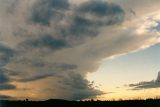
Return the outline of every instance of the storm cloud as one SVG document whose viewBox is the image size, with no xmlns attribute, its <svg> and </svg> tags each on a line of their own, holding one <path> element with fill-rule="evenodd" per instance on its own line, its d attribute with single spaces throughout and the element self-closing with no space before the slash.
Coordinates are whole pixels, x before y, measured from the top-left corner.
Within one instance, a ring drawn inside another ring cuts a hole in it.
<svg viewBox="0 0 160 107">
<path fill-rule="evenodd" d="M 93 97 L 97 95 L 103 94 L 104 93 L 98 90 L 95 90 L 93 84 L 86 79 L 84 79 L 82 75 L 72 72 L 67 75 L 69 76 L 63 77 L 62 78 L 60 81 L 60 83 L 64 84 L 64 87 L 61 87 L 65 90 L 73 90 L 73 89 L 76 91 L 71 92 L 70 96 L 71 98 L 69 99 L 74 99 L 76 100 L 88 98 Z"/>
<path fill-rule="evenodd" d="M 5 66 L 5 64 L 9 62 L 10 58 L 14 55 L 14 51 L 11 49 L 2 45 L 0 45 L 0 66 Z"/>
<path fill-rule="evenodd" d="M 51 50 L 55 50 L 63 48 L 65 48 L 69 47 L 69 44 L 64 40 L 59 38 L 57 39 L 51 36 L 46 35 L 42 37 L 34 40 L 26 41 L 26 43 L 21 44 L 25 46 L 23 47 L 27 47 L 30 48 L 28 47 L 39 48 L 49 48 Z"/>
<path fill-rule="evenodd" d="M 29 96 L 32 99 L 43 99 L 54 98 L 76 100 L 94 97 L 105 93 L 98 89 L 86 79 L 87 74 L 96 71 L 102 59 L 117 55 L 124 54 L 142 49 L 143 48 L 160 42 L 156 39 L 160 37 L 153 32 L 148 31 L 149 28 L 141 27 L 140 23 L 144 23 L 152 16 L 148 16 L 148 19 L 141 20 L 141 17 L 135 19 L 135 17 L 129 17 L 131 21 L 127 21 L 128 14 L 124 8 L 118 4 L 100 0 L 87 0 L 76 4 L 69 0 L 11 0 L 0 0 L 0 24 L 1 22 L 0 31 L 0 68 L 8 70 L 4 74 L 0 72 L 0 82 L 5 83 L 1 85 L 0 90 L 10 89 L 11 92 L 16 93 L 22 93 L 21 91 L 16 89 L 16 87 L 34 89 L 27 92 L 33 94 L 35 96 L 30 96 L 26 91 L 23 92 L 24 96 L 17 94 L 12 95 L 16 98 Z M 153 21 L 157 22 L 153 15 Z"/>
<path fill-rule="evenodd" d="M 53 75 L 49 74 L 45 74 L 43 75 L 38 75 L 26 78 L 24 78 L 17 81 L 22 82 L 27 82 L 34 81 L 42 79 L 47 78 Z"/>
<path fill-rule="evenodd" d="M 7 84 L 2 84 L 1 83 L 0 88 L 1 92 L 3 90 L 11 90 L 16 89 L 16 86 L 11 84 L 5 83 Z"/>
<path fill-rule="evenodd" d="M 13 98 L 10 96 L 4 95 L 0 95 L 0 100 L 7 100 Z"/>
<path fill-rule="evenodd" d="M 1 71 L 0 74 L 0 90 L 9 90 L 16 89 L 16 86 L 9 83 L 12 81 L 10 77 L 9 79 L 9 76 L 4 73 L 6 72 Z"/>
<path fill-rule="evenodd" d="M 7 76 L 2 73 L 0 73 L 0 82 L 1 84 L 4 83 L 8 82 L 10 80 L 6 77 Z"/>
<path fill-rule="evenodd" d="M 68 0 L 40 0 L 34 5 L 33 6 L 33 12 L 31 14 L 31 19 L 33 22 L 45 25 L 49 25 L 51 20 L 55 21 L 53 20 L 60 17 L 58 17 L 61 13 L 62 12 L 63 12 L 69 9 L 69 4 Z"/>
</svg>

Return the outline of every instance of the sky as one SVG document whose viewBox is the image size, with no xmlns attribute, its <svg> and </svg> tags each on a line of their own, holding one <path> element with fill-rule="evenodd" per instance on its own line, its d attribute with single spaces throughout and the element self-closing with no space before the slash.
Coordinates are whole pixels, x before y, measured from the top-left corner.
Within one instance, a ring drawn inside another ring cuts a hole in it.
<svg viewBox="0 0 160 107">
<path fill-rule="evenodd" d="M 140 51 L 132 53 L 125 55 L 119 56 L 113 59 L 108 59 L 103 62 L 99 68 L 95 73 L 88 74 L 88 79 L 94 81 L 100 89 L 106 91 L 106 94 L 97 98 L 104 100 L 107 99 L 111 100 L 114 99 L 120 100 L 118 99 L 125 99 L 150 98 L 154 98 L 160 96 L 160 92 L 159 85 L 156 86 L 158 87 L 154 87 L 153 83 L 150 81 L 156 81 L 158 77 L 158 72 L 160 69 L 160 65 L 159 67 L 160 60 L 156 59 L 160 57 L 160 45 L 158 44 L 153 46 L 142 51 Z M 140 86 L 137 84 L 141 82 L 151 82 L 150 85 L 142 85 L 142 87 L 138 87 Z M 128 85 L 135 83 L 136 87 L 131 87 Z M 120 92 L 122 91 L 123 93 Z"/>
<path fill-rule="evenodd" d="M 80 100 L 93 98 L 105 100 L 110 99 L 117 99 L 121 98 L 125 99 L 138 98 L 151 98 L 160 96 L 160 60 L 160 19 L 159 0 L 76 0 L 0 0 L 0 99 L 16 100 L 21 99 L 41 100 L 52 99 Z"/>
</svg>

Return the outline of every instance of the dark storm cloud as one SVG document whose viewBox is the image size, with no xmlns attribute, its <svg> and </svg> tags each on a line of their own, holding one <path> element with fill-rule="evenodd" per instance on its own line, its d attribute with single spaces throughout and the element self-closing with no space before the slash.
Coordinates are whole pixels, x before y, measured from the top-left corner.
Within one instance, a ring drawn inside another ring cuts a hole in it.
<svg viewBox="0 0 160 107">
<path fill-rule="evenodd" d="M 92 37 L 97 36 L 100 28 L 103 27 L 116 24 L 121 23 L 124 19 L 125 14 L 122 8 L 119 6 L 115 4 L 110 4 L 104 1 L 99 1 L 95 0 L 97 1 L 89 1 L 82 4 L 78 7 L 77 7 L 73 17 L 73 22 L 72 22 L 67 30 L 69 31 L 69 35 L 76 36 L 74 37 L 78 39 L 82 39 L 87 35 Z"/>
<path fill-rule="evenodd" d="M 1 95 L 0 96 L 0 100 L 7 100 L 13 98 L 11 96 Z"/>
<path fill-rule="evenodd" d="M 70 73 L 69 78 L 64 79 L 63 83 L 68 86 L 71 86 L 72 88 L 79 89 L 84 89 L 88 88 L 88 83 L 87 85 L 88 81 L 84 79 L 83 78 L 80 74 Z"/>
<path fill-rule="evenodd" d="M 60 64 L 56 63 L 58 64 L 53 64 L 54 67 L 55 65 L 55 67 L 64 71 L 65 69 L 65 71 L 70 70 L 74 70 L 78 68 L 78 66 L 73 64 L 68 64 L 62 63 Z"/>
<path fill-rule="evenodd" d="M 33 66 L 36 67 L 34 66 L 39 67 L 50 67 L 48 68 L 53 67 L 55 68 L 55 72 L 54 69 L 52 72 L 48 72 L 48 74 L 46 70 L 46 73 L 38 74 L 31 76 L 26 77 L 28 78 L 22 78 L 17 81 L 20 82 L 29 82 L 36 81 L 44 79 L 51 77 L 57 76 L 57 74 L 56 76 L 57 72 L 67 71 L 71 71 L 77 69 L 77 65 L 67 64 L 62 63 L 60 64 L 57 63 L 53 64 L 42 63 L 38 62 L 40 63 L 34 63 Z M 17 75 L 24 75 L 26 74 L 23 74 L 19 73 L 19 74 L 15 72 L 17 77 Z"/>
<path fill-rule="evenodd" d="M 59 70 L 60 71 L 66 71 L 71 70 L 75 70 L 79 67 L 78 66 L 74 64 L 60 63 L 50 63 L 36 62 L 37 61 L 34 62 L 30 65 L 37 67 L 54 67 L 54 68 Z"/>
<path fill-rule="evenodd" d="M 3 75 L 1 76 L 6 76 L 2 78 L 7 78 L 7 81 L 5 82 L 10 82 L 14 81 L 10 78 L 8 77 L 12 77 L 17 76 L 21 73 L 13 70 L 11 70 L 4 68 L 0 68 L 0 73 L 1 71 L 0 76 Z"/>
<path fill-rule="evenodd" d="M 74 90 L 71 95 L 72 95 L 70 99 L 75 100 L 77 100 L 87 98 L 91 98 L 91 97 L 103 94 L 104 93 L 100 91 L 95 89 L 93 86 L 93 83 L 91 83 L 86 79 L 83 78 L 82 75 L 75 73 L 70 73 L 68 76 L 70 77 L 66 78 L 62 78 L 62 80 L 63 81 L 59 82 L 65 86 L 63 89 L 65 89 Z"/>
<path fill-rule="evenodd" d="M 76 70 L 78 67 L 78 65 L 69 63 L 62 63 L 64 62 L 58 63 L 51 63 L 39 60 L 33 60 L 23 59 L 21 60 L 22 64 L 28 65 L 34 67 L 46 68 L 44 67 L 49 68 L 54 68 L 57 72 L 57 70 L 60 71 L 69 71 Z M 6 69 L 4 69 L 2 70 L 8 71 L 9 75 L 17 75 L 15 74 L 19 72 L 13 71 L 12 72 Z"/>
<path fill-rule="evenodd" d="M 5 84 L 0 84 L 0 91 L 3 90 L 11 90 L 16 89 L 16 86 L 8 83 L 3 83 Z"/>
<path fill-rule="evenodd" d="M 8 77 L 2 72 L 0 72 L 0 84 L 2 84 L 10 81 Z"/>
<path fill-rule="evenodd" d="M 111 20 L 117 21 L 115 23 L 119 21 L 122 21 L 124 16 L 123 17 L 124 13 L 123 9 L 119 6 L 115 4 L 107 3 L 109 2 L 102 1 L 92 0 L 94 1 L 90 1 L 86 3 L 82 4 L 78 10 L 78 12 L 86 13 L 90 14 L 94 16 L 99 16 L 97 17 L 102 18 L 108 16 L 114 16 L 111 18 L 114 18 L 109 20 L 109 21 L 114 22 Z M 117 19 L 115 20 L 114 19 L 115 17 Z"/>
<path fill-rule="evenodd" d="M 5 64 L 9 62 L 10 58 L 13 57 L 14 53 L 15 52 L 11 49 L 2 45 L 0 45 L 0 67 L 5 65 Z"/>
<path fill-rule="evenodd" d="M 3 68 L 0 68 L 0 84 L 7 84 L 14 81 L 15 80 L 11 77 L 14 76 L 19 74 L 17 73 L 16 75 L 16 72 Z"/>
<path fill-rule="evenodd" d="M 58 17 L 55 15 L 59 15 L 59 12 L 57 11 L 64 11 L 68 9 L 69 7 L 69 5 L 68 0 L 39 0 L 37 4 L 35 4 L 33 8 L 33 12 L 31 18 L 31 19 L 33 22 L 45 25 L 49 25 L 52 18 L 54 20 L 55 17 Z"/>
<path fill-rule="evenodd" d="M 100 95 L 104 94 L 104 93 L 98 90 L 93 89 L 89 89 L 87 90 L 81 90 L 74 92 L 73 96 L 72 97 L 73 100 L 77 100 L 91 98 L 96 98 L 94 97 Z"/>
<path fill-rule="evenodd" d="M 12 81 L 12 79 L 8 77 L 10 76 L 7 75 L 7 73 L 4 73 L 6 72 L 2 70 L 0 72 L 0 90 L 9 90 L 16 89 L 16 86 L 9 83 Z"/>
<path fill-rule="evenodd" d="M 13 50 L 7 47 L 0 45 L 0 51 L 3 55 L 4 54 L 9 57 L 12 56 L 13 56 Z"/>
<path fill-rule="evenodd" d="M 98 34 L 97 30 L 94 29 L 95 25 L 93 24 L 96 24 L 92 21 L 88 19 L 86 19 L 81 16 L 75 16 L 73 20 L 73 22 L 67 30 L 69 31 L 69 34 L 67 35 L 73 36 L 71 37 L 75 39 L 75 40 L 79 39 L 80 40 L 86 37 L 87 36 L 93 37 L 97 36 L 97 32 Z"/>
<path fill-rule="evenodd" d="M 43 79 L 50 77 L 54 76 L 52 75 L 54 74 L 37 74 L 39 75 L 32 76 L 25 78 L 23 78 L 16 81 L 20 82 L 31 82 Z"/>
<path fill-rule="evenodd" d="M 31 13 L 32 15 L 31 22 L 38 23 L 42 24 L 42 26 L 46 25 L 52 25 L 50 27 L 59 35 L 55 35 L 57 36 L 64 39 L 64 41 L 68 41 L 66 42 L 71 45 L 75 45 L 81 43 L 85 38 L 98 36 L 100 28 L 112 25 L 118 24 L 122 22 L 123 22 L 125 14 L 124 10 L 118 5 L 105 2 L 106 1 L 97 1 L 97 0 L 85 2 L 78 6 L 74 7 L 70 6 L 67 0 L 39 0 L 41 1 L 35 3 L 35 6 L 33 6 L 33 10 Z M 70 11 L 70 14 L 66 14 L 66 11 Z M 66 26 L 62 25 L 60 24 L 62 23 L 66 23 Z M 72 10 L 68 10 L 68 9 L 72 7 Z M 50 24 L 54 21 L 54 25 Z"/>
<path fill-rule="evenodd" d="M 148 81 L 141 82 L 137 84 L 129 84 L 129 87 L 133 88 L 130 90 L 136 90 L 147 89 L 156 88 L 160 88 L 160 72 L 159 72 L 156 80 Z"/>
<path fill-rule="evenodd" d="M 45 47 L 49 48 L 53 50 L 55 50 L 63 48 L 69 47 L 69 46 L 65 40 L 63 39 L 57 38 L 51 37 L 53 36 L 44 35 L 44 36 L 35 40 L 27 41 L 26 42 L 24 45 L 26 45 L 30 47 L 41 48 Z"/>
</svg>

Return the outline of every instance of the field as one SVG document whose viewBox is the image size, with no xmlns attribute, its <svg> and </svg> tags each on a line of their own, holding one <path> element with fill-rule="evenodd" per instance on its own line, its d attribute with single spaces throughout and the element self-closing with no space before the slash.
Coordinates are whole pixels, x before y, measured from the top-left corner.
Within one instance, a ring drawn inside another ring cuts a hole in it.
<svg viewBox="0 0 160 107">
<path fill-rule="evenodd" d="M 61 100 L 57 100 L 53 99 L 55 100 L 39 101 L 1 101 L 1 103 L 0 107 L 69 107 L 67 106 L 72 107 L 160 107 L 160 99 L 155 99 L 139 100 L 133 100 L 117 101 L 71 101 Z"/>
</svg>

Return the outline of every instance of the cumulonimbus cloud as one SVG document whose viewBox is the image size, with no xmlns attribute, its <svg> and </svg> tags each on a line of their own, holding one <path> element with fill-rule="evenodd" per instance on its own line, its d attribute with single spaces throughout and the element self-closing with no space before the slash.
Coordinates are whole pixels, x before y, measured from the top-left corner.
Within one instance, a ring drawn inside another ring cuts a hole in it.
<svg viewBox="0 0 160 107">
<path fill-rule="evenodd" d="M 146 31 L 146 29 L 140 27 L 139 23 L 145 22 L 140 20 L 126 21 L 127 12 L 122 7 L 114 3 L 98 0 L 88 0 L 76 5 L 67 0 L 11 0 L 0 0 L 0 15 L 2 16 L 0 19 L 1 26 L 0 33 L 0 41 L 3 47 L 0 47 L 0 53 L 5 53 L 2 59 L 6 62 L 1 67 L 7 71 L 7 77 L 13 79 L 7 83 L 9 83 L 21 88 L 25 87 L 33 88 L 32 92 L 34 96 L 28 96 L 33 99 L 37 99 L 41 98 L 45 99 L 50 98 L 60 98 L 72 100 L 76 100 L 88 98 L 103 94 L 103 92 L 95 88 L 86 78 L 87 72 L 94 72 L 99 66 L 98 62 L 104 58 L 129 52 L 140 49 L 145 46 L 149 46 L 158 43 L 157 38 L 159 36 L 153 36 L 153 32 Z M 18 93 L 21 91 L 13 89 L 13 92 Z M 25 90 L 24 97 L 28 94 Z M 16 95 L 12 97 L 20 97 Z M 8 47 L 5 50 L 4 47 Z"/>
</svg>

